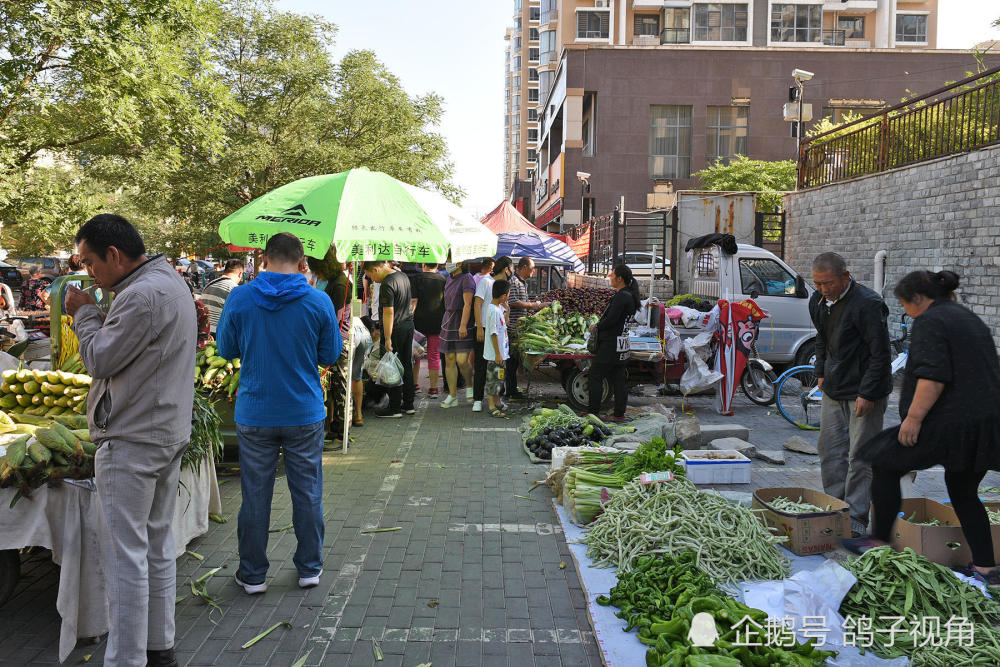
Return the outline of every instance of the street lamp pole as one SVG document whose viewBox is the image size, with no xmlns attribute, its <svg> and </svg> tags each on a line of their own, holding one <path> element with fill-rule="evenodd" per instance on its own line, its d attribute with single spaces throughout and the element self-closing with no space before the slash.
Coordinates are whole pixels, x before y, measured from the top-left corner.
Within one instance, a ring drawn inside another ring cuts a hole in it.
<svg viewBox="0 0 1000 667">
<path fill-rule="evenodd" d="M 801 147 L 803 115 L 804 82 L 796 77 L 796 85 L 798 89 L 798 118 L 796 130 L 797 147 L 796 154 L 796 163 L 799 162 L 801 155 Z"/>
</svg>

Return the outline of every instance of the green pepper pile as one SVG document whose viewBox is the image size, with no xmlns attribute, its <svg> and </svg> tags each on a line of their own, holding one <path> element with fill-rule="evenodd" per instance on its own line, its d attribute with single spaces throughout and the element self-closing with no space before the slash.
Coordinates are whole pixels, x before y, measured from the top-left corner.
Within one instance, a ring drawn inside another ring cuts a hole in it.
<svg viewBox="0 0 1000 667">
<path fill-rule="evenodd" d="M 734 645 L 741 620 L 747 617 L 763 627 L 767 621 L 767 613 L 748 607 L 717 588 L 709 577 L 696 566 L 694 553 L 685 553 L 675 557 L 658 555 L 638 558 L 634 570 L 618 574 L 618 583 L 610 592 L 610 596 L 599 596 L 596 601 L 603 606 L 614 605 L 621 610 L 615 614 L 627 622 L 626 632 L 638 628 L 638 640 L 649 647 L 646 654 L 646 667 L 739 667 L 743 665 L 766 667 L 778 666 L 801 667 L 819 666 L 837 653 L 815 649 L 812 641 L 787 648 L 766 645 L 754 646 Z M 719 636 L 713 648 L 694 647 L 688 637 L 694 615 L 705 611 L 714 617 Z"/>
</svg>

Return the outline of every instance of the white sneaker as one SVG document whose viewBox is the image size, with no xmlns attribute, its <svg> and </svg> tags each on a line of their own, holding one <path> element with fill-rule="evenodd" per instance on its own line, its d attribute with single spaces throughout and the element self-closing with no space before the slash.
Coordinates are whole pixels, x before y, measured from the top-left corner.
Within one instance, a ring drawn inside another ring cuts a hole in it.
<svg viewBox="0 0 1000 667">
<path fill-rule="evenodd" d="M 457 398 L 449 394 L 441 403 L 441 407 L 446 409 L 451 408 L 457 406 L 459 402 Z"/>
<path fill-rule="evenodd" d="M 474 397 L 474 392 L 473 388 L 466 388 L 466 400 L 472 400 Z"/>
<path fill-rule="evenodd" d="M 482 405 L 482 401 L 475 401 L 473 404 L 472 411 L 475 412 L 481 412 L 483 409 Z"/>
<path fill-rule="evenodd" d="M 247 594 L 252 595 L 265 593 L 267 589 L 266 583 L 256 584 L 248 584 L 242 581 L 239 576 L 238 571 L 235 575 L 235 580 L 238 585 L 242 587 Z"/>
<path fill-rule="evenodd" d="M 322 569 L 317 575 L 310 577 L 299 577 L 298 582 L 298 586 L 303 589 L 315 587 L 319 585 L 320 578 L 323 572 Z"/>
</svg>

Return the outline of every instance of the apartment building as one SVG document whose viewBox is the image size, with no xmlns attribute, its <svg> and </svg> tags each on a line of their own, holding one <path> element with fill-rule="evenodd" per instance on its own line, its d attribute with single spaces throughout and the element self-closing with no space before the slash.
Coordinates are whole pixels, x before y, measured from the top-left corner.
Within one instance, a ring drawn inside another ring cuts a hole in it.
<svg viewBox="0 0 1000 667">
<path fill-rule="evenodd" d="M 521 10 L 538 41 L 528 45 L 532 80 L 519 101 L 539 99 L 528 126 L 520 125 L 519 154 L 508 150 L 508 196 L 516 197 L 514 176 L 532 179 L 531 200 L 526 204 L 537 224 L 551 230 L 571 226 L 592 215 L 608 214 L 624 195 L 627 209 L 643 210 L 656 182 L 670 181 L 676 190 L 698 185 L 691 175 L 716 160 L 727 160 L 738 154 L 769 160 L 794 158 L 796 140 L 782 114 L 795 68 L 814 71 L 814 79 L 806 83 L 804 102 L 812 104 L 814 122 L 827 115 L 837 122 L 848 111 L 868 114 L 900 101 L 910 91 L 930 91 L 976 67 L 970 53 L 936 50 L 938 0 L 719 0 L 541 0 Z M 577 172 L 591 174 L 586 187 L 577 177 Z M 521 110 L 522 124 L 531 108 Z"/>
<path fill-rule="evenodd" d="M 514 0 L 513 7 L 514 11 L 512 25 L 506 29 L 505 78 L 504 150 L 504 175 L 505 191 L 522 212 L 529 212 L 524 206 L 530 202 L 530 179 L 533 168 L 537 160 L 539 87 L 538 63 L 539 59 L 539 38 L 540 0 Z"/>
</svg>

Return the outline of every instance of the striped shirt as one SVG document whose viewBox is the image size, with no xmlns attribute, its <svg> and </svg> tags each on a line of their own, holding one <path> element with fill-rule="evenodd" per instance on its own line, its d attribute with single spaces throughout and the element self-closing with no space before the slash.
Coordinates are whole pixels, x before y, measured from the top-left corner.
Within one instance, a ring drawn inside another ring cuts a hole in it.
<svg viewBox="0 0 1000 667">
<path fill-rule="evenodd" d="M 508 329 L 512 332 L 512 336 L 516 337 L 517 328 L 519 319 L 528 314 L 528 310 L 523 308 L 515 308 L 512 304 L 520 302 L 529 302 L 528 289 L 525 281 L 519 275 L 515 273 L 510 280 L 510 285 L 508 302 L 511 304 Z"/>
<path fill-rule="evenodd" d="M 200 299 L 208 309 L 209 315 L 209 321 L 211 332 L 214 336 L 225 303 L 230 293 L 238 284 L 232 279 L 226 275 L 213 281 L 207 285 L 203 291 Z"/>
</svg>

